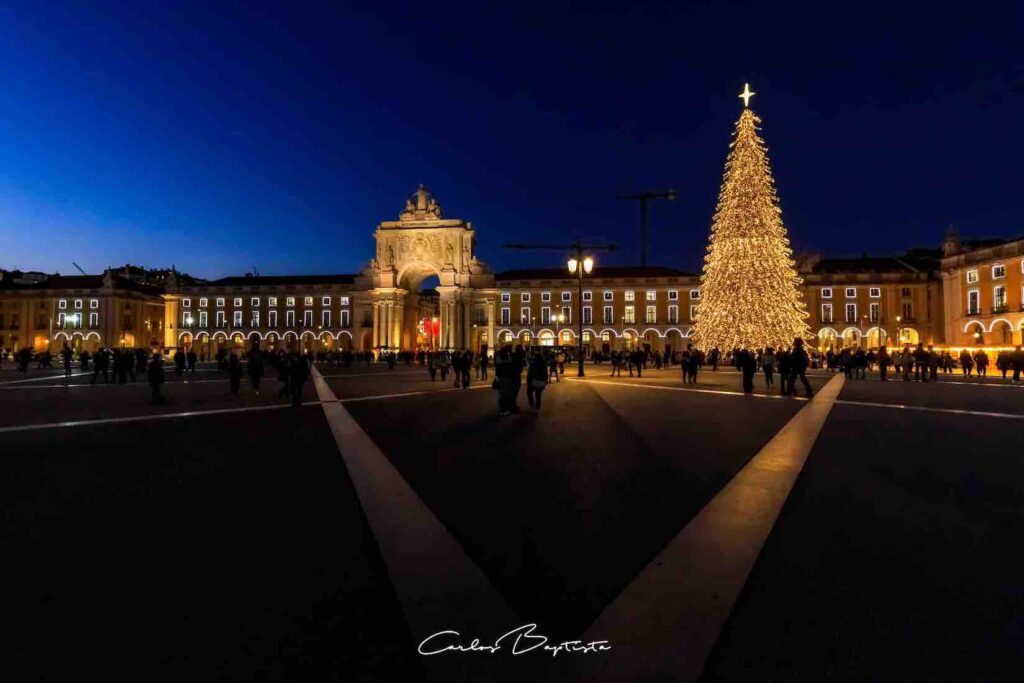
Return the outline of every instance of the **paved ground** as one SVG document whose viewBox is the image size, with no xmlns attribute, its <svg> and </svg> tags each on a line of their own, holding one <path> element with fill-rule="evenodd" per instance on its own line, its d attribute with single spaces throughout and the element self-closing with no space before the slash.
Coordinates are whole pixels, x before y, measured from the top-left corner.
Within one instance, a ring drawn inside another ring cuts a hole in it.
<svg viewBox="0 0 1024 683">
<path fill-rule="evenodd" d="M 759 378 L 756 396 L 742 396 L 734 371 L 703 372 L 696 388 L 682 386 L 676 371 L 650 371 L 641 378 L 612 378 L 606 365 L 549 387 L 540 410 L 499 418 L 487 381 L 464 390 L 430 380 L 419 366 L 322 368 L 324 391 L 307 384 L 301 408 L 287 407 L 271 378 L 257 397 L 244 381 L 242 395 L 231 396 L 222 375 L 205 365 L 192 378 L 169 376 L 167 404 L 151 405 L 146 384 L 89 384 L 91 373 L 64 381 L 60 372 L 0 370 L 0 521 L 7 577 L 0 598 L 17 633 L 5 641 L 3 660 L 41 680 L 454 680 L 490 655 L 477 652 L 420 657 L 416 599 L 400 576 L 405 558 L 431 580 L 416 589 L 456 597 L 462 566 L 478 569 L 492 592 L 524 624 L 534 623 L 553 642 L 581 638 L 603 613 L 639 587 L 654 601 L 685 584 L 643 581 L 732 480 L 810 403 L 781 397 Z M 981 380 L 950 376 L 935 384 L 848 380 L 810 440 L 808 456 L 749 573 L 734 593 L 721 633 L 706 619 L 711 639 L 703 680 L 1016 680 L 1024 639 L 1024 556 L 1015 551 L 1023 518 L 1024 470 L 1016 445 L 1024 420 L 1024 392 L 994 377 Z M 397 485 L 408 489 L 404 512 L 435 519 L 454 542 L 436 555 L 402 555 L 413 545 L 387 503 Z M 537 651 L 519 657 L 508 679 L 584 680 L 550 665 L 552 654 Z M 356 450 L 366 463 L 395 468 L 395 479 L 362 477 L 364 489 L 353 485 Z M 368 441 L 352 441 L 320 400 L 338 401 Z M 743 537 L 727 531 L 716 543 L 726 561 Z M 613 642 L 609 652 L 559 657 L 640 658 Z M 500 632 L 471 634 L 458 622 L 446 627 L 492 642 Z M 748 499 L 736 515 L 757 515 L 761 503 Z M 366 496 L 374 481 L 389 482 L 378 500 Z M 820 371 L 810 377 L 817 391 L 831 378 Z M 492 680 L 490 675 L 465 673 L 464 680 Z M 690 617 L 679 616 L 663 628 L 677 628 Z M 679 680 L 666 672 L 643 680 Z"/>
</svg>

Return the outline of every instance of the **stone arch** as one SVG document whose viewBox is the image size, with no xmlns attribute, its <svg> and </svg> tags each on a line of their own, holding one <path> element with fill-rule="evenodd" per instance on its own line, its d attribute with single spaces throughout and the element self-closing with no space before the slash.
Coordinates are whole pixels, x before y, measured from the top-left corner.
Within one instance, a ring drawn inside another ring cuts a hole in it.
<svg viewBox="0 0 1024 683">
<path fill-rule="evenodd" d="M 992 322 L 989 330 L 990 334 L 989 343 L 1010 346 L 1013 342 L 1013 329 L 1011 324 L 1008 320 L 1000 318 Z"/>
<path fill-rule="evenodd" d="M 418 291 L 423 281 L 432 276 L 437 276 L 442 285 L 446 284 L 441 270 L 437 265 L 426 260 L 416 259 L 403 263 L 397 274 L 395 281 L 398 287 L 410 292 Z"/>
</svg>

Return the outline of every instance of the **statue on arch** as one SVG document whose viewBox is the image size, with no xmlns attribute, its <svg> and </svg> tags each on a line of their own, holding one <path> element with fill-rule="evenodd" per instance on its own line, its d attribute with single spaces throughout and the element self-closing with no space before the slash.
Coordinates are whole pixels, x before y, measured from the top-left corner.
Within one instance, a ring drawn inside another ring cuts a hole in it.
<svg viewBox="0 0 1024 683">
<path fill-rule="evenodd" d="M 446 244 L 446 264 L 450 265 L 454 265 L 454 249 L 452 244 L 449 240 Z"/>
<path fill-rule="evenodd" d="M 411 198 L 407 198 L 405 203 L 405 207 L 400 215 L 399 220 L 413 220 L 415 217 L 415 206 L 413 203 Z"/>
</svg>

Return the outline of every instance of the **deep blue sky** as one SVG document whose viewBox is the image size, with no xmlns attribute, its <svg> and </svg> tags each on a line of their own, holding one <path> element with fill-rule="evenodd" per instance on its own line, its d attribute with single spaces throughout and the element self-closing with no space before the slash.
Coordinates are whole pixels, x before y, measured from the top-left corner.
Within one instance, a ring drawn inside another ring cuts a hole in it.
<svg viewBox="0 0 1024 683">
<path fill-rule="evenodd" d="M 1021 11 L 988 3 L 959 6 L 954 14 L 935 4 L 910 7 L 820 4 L 781 12 L 779 3 L 615 4 L 578 9 L 551 3 L 454 6 L 440 3 L 340 5 L 180 3 L 87 3 L 63 8 L 0 2 L 0 267 L 72 272 L 73 259 L 91 273 L 116 264 L 169 265 L 205 277 L 244 273 L 255 265 L 264 274 L 354 271 L 373 255 L 372 232 L 378 220 L 396 218 L 405 198 L 422 181 L 437 195 L 447 215 L 472 220 L 480 239 L 479 256 L 496 268 L 561 263 L 562 254 L 506 252 L 499 245 L 509 241 L 614 240 L 624 249 L 602 262 L 633 263 L 637 258 L 637 208 L 614 195 L 647 187 L 675 187 L 681 199 L 651 206 L 653 262 L 698 270 L 744 80 L 758 93 L 751 104 L 762 118 L 787 225 L 796 248 L 838 255 L 898 252 L 915 245 L 937 246 L 951 221 L 967 236 L 1014 236 L 1024 232 L 1024 136 L 1024 52 L 1020 48 Z"/>
</svg>

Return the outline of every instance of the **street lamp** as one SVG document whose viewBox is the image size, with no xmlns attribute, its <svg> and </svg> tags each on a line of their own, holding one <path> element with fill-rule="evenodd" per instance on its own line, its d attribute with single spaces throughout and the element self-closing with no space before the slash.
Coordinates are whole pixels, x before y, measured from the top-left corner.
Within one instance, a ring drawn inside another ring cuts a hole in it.
<svg viewBox="0 0 1024 683">
<path fill-rule="evenodd" d="M 578 377 L 585 377 L 584 366 L 582 328 L 583 323 L 582 287 L 584 274 L 590 274 L 594 265 L 593 258 L 583 255 L 581 246 L 577 244 L 573 254 L 567 262 L 569 272 L 577 277 L 578 285 L 577 308 L 577 333 Z"/>
<path fill-rule="evenodd" d="M 901 316 L 897 315 L 895 319 L 897 324 L 896 329 L 897 335 L 897 350 L 901 343 L 901 329 L 900 324 L 901 320 Z"/>
</svg>

